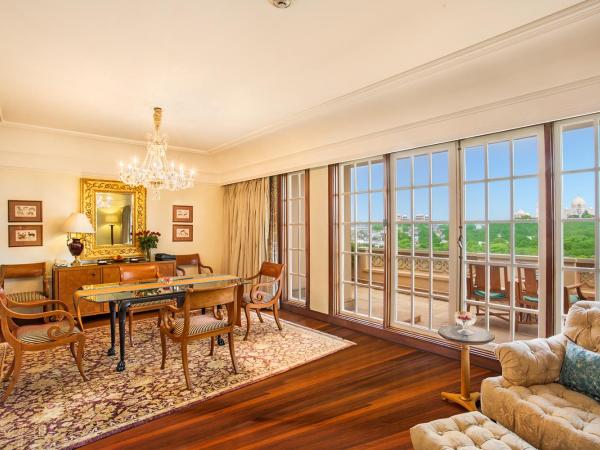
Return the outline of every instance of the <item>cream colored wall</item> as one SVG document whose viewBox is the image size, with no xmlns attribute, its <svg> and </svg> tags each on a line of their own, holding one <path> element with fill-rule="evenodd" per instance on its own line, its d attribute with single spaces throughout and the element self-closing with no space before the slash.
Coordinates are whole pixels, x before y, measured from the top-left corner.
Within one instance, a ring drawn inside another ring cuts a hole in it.
<svg viewBox="0 0 600 450">
<path fill-rule="evenodd" d="M 21 263 L 47 261 L 49 270 L 55 259 L 73 260 L 66 247 L 66 234 L 60 230 L 64 221 L 73 211 L 79 211 L 79 176 L 69 173 L 20 168 L 0 167 L 0 263 Z M 153 200 L 149 197 L 147 201 L 147 228 L 162 234 L 158 247 L 155 252 L 175 253 L 192 253 L 199 252 L 206 264 L 212 265 L 216 271 L 221 270 L 222 258 L 222 187 L 211 184 L 198 184 L 194 188 L 179 192 L 162 193 L 160 200 Z M 8 247 L 8 219 L 7 203 L 8 199 L 23 200 L 43 200 L 44 245 L 40 247 Z M 172 206 L 177 204 L 194 206 L 194 242 L 172 242 Z"/>
<path fill-rule="evenodd" d="M 328 247 L 329 243 L 328 222 L 328 167 L 324 166 L 310 170 L 309 176 L 310 214 L 310 309 L 316 311 L 327 314 L 329 307 L 329 270 Z"/>
</svg>

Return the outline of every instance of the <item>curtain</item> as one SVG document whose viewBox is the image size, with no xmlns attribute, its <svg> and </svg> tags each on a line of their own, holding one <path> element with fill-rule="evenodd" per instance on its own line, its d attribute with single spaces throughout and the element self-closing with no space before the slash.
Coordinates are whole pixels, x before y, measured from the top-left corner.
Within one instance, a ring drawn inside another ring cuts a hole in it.
<svg viewBox="0 0 600 450">
<path fill-rule="evenodd" d="M 268 259 L 270 255 L 269 243 L 270 225 L 270 185 L 269 178 L 262 178 L 225 186 L 224 199 L 225 253 L 225 267 L 229 273 L 244 277 L 248 277 L 257 273 L 262 262 Z"/>
</svg>

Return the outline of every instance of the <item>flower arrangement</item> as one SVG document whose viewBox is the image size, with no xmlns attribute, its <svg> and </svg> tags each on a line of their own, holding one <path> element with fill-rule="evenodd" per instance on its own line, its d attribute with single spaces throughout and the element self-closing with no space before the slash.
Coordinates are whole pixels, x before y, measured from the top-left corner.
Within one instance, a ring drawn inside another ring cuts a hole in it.
<svg viewBox="0 0 600 450">
<path fill-rule="evenodd" d="M 146 254 L 146 258 L 149 260 L 152 258 L 150 252 L 152 248 L 156 248 L 159 241 L 159 237 L 161 236 L 160 232 L 156 232 L 147 230 L 136 232 L 136 236 L 140 246 Z"/>
<path fill-rule="evenodd" d="M 455 321 L 457 325 L 462 326 L 458 333 L 466 335 L 472 334 L 472 331 L 467 329 L 476 322 L 476 316 L 469 311 L 461 311 L 455 313 Z"/>
</svg>

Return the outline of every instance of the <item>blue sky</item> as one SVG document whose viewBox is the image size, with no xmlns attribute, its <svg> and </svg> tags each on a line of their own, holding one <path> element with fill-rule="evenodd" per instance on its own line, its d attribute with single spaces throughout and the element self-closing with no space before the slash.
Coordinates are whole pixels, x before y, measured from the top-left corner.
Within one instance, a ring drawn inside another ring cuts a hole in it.
<svg viewBox="0 0 600 450">
<path fill-rule="evenodd" d="M 511 183 L 513 192 L 514 213 L 521 210 L 533 216 L 537 213 L 539 192 L 537 140 L 536 136 L 513 140 L 513 174 L 525 177 L 513 180 L 500 180 L 510 175 L 510 141 L 505 141 L 489 144 L 487 151 L 488 198 L 489 220 L 511 220 L 510 201 Z M 432 203 L 432 220 L 439 221 L 448 221 L 448 186 L 433 187 L 431 191 L 425 186 L 431 183 L 448 183 L 448 152 L 435 153 L 403 158 L 396 160 L 396 187 L 401 188 L 397 191 L 396 204 L 398 216 L 411 216 L 411 191 L 401 189 L 413 186 L 414 206 L 413 215 L 429 215 L 429 195 Z M 484 220 L 485 216 L 485 146 L 467 147 L 464 154 L 465 161 L 464 176 L 469 183 L 465 187 L 465 215 L 467 220 Z M 593 127 L 566 130 L 563 135 L 563 169 L 568 170 L 594 168 L 594 142 Z M 580 196 L 593 208 L 595 197 L 594 172 L 563 175 L 563 205 L 569 208 L 573 197 Z M 383 221 L 384 206 L 382 193 L 371 193 L 371 222 Z M 371 163 L 371 189 L 383 189 L 383 162 Z M 358 191 L 368 190 L 369 167 L 366 163 L 356 168 L 356 182 Z M 368 221 L 369 194 L 357 194 L 358 210 L 357 221 Z M 411 158 L 413 163 L 412 184 L 411 179 Z"/>
</svg>

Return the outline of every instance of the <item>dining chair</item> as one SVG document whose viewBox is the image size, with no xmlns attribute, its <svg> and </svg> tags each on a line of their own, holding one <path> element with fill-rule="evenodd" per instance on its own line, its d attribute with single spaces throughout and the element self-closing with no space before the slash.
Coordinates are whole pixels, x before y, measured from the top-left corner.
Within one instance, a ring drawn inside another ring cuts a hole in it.
<svg viewBox="0 0 600 450">
<path fill-rule="evenodd" d="M 246 281 L 257 280 L 253 283 L 249 293 L 243 295 L 242 304 L 246 315 L 247 328 L 244 340 L 247 340 L 251 329 L 250 310 L 255 311 L 261 323 L 263 322 L 260 310 L 272 307 L 275 320 L 279 330 L 283 330 L 279 318 L 278 309 L 282 291 L 282 280 L 286 265 L 273 263 L 265 261 L 257 274 L 246 279 Z M 270 289 L 270 292 L 264 288 Z"/>
<path fill-rule="evenodd" d="M 195 272 L 199 274 L 203 273 L 203 269 L 207 269 L 208 273 L 213 273 L 213 269 L 211 266 L 203 265 L 200 258 L 199 254 L 189 254 L 187 255 L 176 255 L 176 261 L 177 271 L 182 275 L 188 275 L 192 274 L 187 266 L 195 266 Z"/>
<path fill-rule="evenodd" d="M 189 371 L 187 346 L 189 342 L 197 340 L 210 338 L 210 356 L 214 355 L 215 337 L 221 334 L 227 334 L 230 354 L 233 366 L 234 373 L 238 373 L 237 363 L 235 357 L 235 347 L 233 334 L 236 321 L 237 302 L 236 291 L 237 286 L 228 286 L 218 289 L 205 290 L 197 289 L 189 289 L 186 293 L 184 303 L 181 308 L 171 305 L 164 306 L 161 310 L 161 323 L 160 328 L 162 352 L 162 358 L 161 369 L 164 369 L 167 355 L 167 338 L 175 342 L 179 342 L 181 347 L 182 362 L 187 388 L 192 389 Z M 212 309 L 217 306 L 224 306 L 227 311 L 227 319 L 219 318 L 212 315 L 194 315 L 193 312 L 204 309 Z"/>
<path fill-rule="evenodd" d="M 468 298 L 485 301 L 487 287 L 489 284 L 489 296 L 490 304 L 496 303 L 505 304 L 510 304 L 510 282 L 508 279 L 508 271 L 507 267 L 492 265 L 489 266 L 489 283 L 486 276 L 486 266 L 479 264 L 469 264 L 469 276 L 467 279 Z M 505 320 L 509 320 L 509 314 L 490 312 L 490 314 Z M 476 314 L 480 316 L 480 306 L 475 304 L 476 310 Z M 504 281 L 504 289 L 502 286 L 502 281 Z"/>
<path fill-rule="evenodd" d="M 119 266 L 120 272 L 120 278 L 121 282 L 150 280 L 155 279 L 160 277 L 158 264 L 151 263 L 153 264 L 140 264 L 128 265 L 124 264 Z M 161 306 L 168 305 L 175 305 L 177 301 L 170 299 L 160 300 L 131 304 L 128 308 L 129 337 L 130 345 L 133 345 L 133 317 L 135 313 L 159 309 Z M 158 326 L 160 326 L 160 316 L 159 314 L 158 322 Z"/>
<path fill-rule="evenodd" d="M 539 291 L 537 271 L 537 268 L 521 267 L 517 267 L 517 279 L 516 288 L 517 306 L 522 308 L 538 310 L 539 302 Z M 537 323 L 537 315 L 518 312 L 517 315 L 517 321 L 515 325 L 515 331 L 518 331 L 518 323 Z"/>
<path fill-rule="evenodd" d="M 75 361 L 80 374 L 85 382 L 87 380 L 83 368 L 83 359 L 86 335 L 76 326 L 74 318 L 68 311 L 67 305 L 57 300 L 45 300 L 23 304 L 9 300 L 1 288 L 0 291 L 0 327 L 3 337 L 14 351 L 13 361 L 7 373 L 3 376 L 2 382 L 12 377 L 2 397 L 2 403 L 6 400 L 16 385 L 21 371 L 24 353 L 49 350 L 65 345 L 69 345 L 71 353 Z M 38 313 L 23 313 L 14 311 L 15 307 L 25 308 L 42 307 L 48 307 L 49 311 Z M 48 319 L 48 323 L 38 323 L 22 325 L 16 325 L 14 319 L 25 321 L 40 319 Z"/>
<path fill-rule="evenodd" d="M 46 265 L 43 261 L 39 263 L 15 264 L 8 264 L 0 265 L 0 288 L 4 289 L 6 297 L 10 300 L 17 303 L 25 303 L 46 300 L 50 297 L 49 292 L 49 283 L 45 276 Z M 24 282 L 28 280 L 34 281 L 37 285 L 36 287 L 27 288 L 23 291 L 11 292 L 7 292 L 6 280 Z"/>
</svg>

